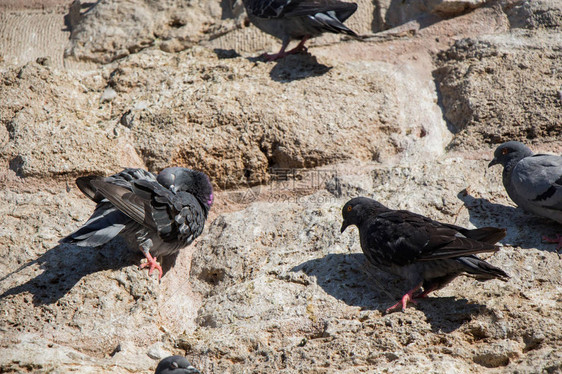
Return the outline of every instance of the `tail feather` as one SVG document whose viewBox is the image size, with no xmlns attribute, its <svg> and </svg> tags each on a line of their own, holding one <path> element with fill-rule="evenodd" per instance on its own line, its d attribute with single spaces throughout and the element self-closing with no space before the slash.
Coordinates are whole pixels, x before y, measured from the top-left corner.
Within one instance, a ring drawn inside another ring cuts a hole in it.
<svg viewBox="0 0 562 374">
<path fill-rule="evenodd" d="M 354 14 L 358 7 L 359 6 L 355 3 L 342 3 L 340 7 L 335 8 L 334 11 L 338 20 L 343 23 L 344 22 L 352 15 Z"/>
<path fill-rule="evenodd" d="M 72 243 L 80 246 L 95 247 L 105 244 L 118 235 L 126 226 L 132 220 L 124 214 L 115 208 L 109 203 L 103 203 L 97 207 L 90 219 L 80 228 L 66 237 L 60 240 L 60 243 Z"/>
<path fill-rule="evenodd" d="M 335 10 L 322 13 L 317 13 L 308 17 L 312 19 L 316 22 L 320 24 L 323 29 L 329 32 L 336 33 L 344 33 L 356 37 L 358 36 L 354 31 L 345 26 L 342 22 L 354 12 L 352 12 L 345 17 L 339 17 Z"/>
<path fill-rule="evenodd" d="M 465 272 L 477 279 L 483 281 L 493 279 L 499 279 L 503 281 L 507 281 L 510 277 L 506 272 L 499 268 L 490 264 L 487 262 L 475 256 L 464 256 L 457 259 L 464 267 Z"/>
<path fill-rule="evenodd" d="M 96 179 L 100 179 L 103 177 L 92 175 L 86 176 L 80 177 L 76 179 L 76 184 L 82 193 L 95 202 L 99 203 L 105 198 L 101 194 L 100 195 L 92 185 L 91 182 Z"/>
<path fill-rule="evenodd" d="M 484 227 L 470 230 L 465 230 L 465 232 L 460 232 L 468 238 L 479 241 L 484 242 L 491 244 L 495 244 L 506 236 L 506 229 L 502 228 L 488 227 Z"/>
</svg>

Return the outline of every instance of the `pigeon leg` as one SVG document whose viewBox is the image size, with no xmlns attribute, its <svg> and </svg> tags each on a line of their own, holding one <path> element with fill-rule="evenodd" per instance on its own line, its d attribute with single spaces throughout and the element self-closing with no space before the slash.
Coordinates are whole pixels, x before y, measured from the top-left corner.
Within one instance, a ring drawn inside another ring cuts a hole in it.
<svg viewBox="0 0 562 374">
<path fill-rule="evenodd" d="M 307 51 L 307 48 L 304 46 L 305 42 L 310 38 L 307 36 L 305 36 L 299 43 L 296 47 L 286 52 L 286 54 L 294 54 Z"/>
<path fill-rule="evenodd" d="M 423 298 L 427 297 L 429 293 L 433 292 L 435 289 L 436 291 L 436 287 L 432 287 L 428 289 L 423 291 L 421 294 L 414 296 L 415 299 L 422 298 Z"/>
<path fill-rule="evenodd" d="M 284 40 L 281 48 L 279 52 L 275 54 L 268 54 L 266 53 L 262 55 L 267 61 L 274 61 L 287 56 L 287 55 L 292 54 L 301 53 L 299 52 L 307 51 L 307 49 L 304 45 L 309 38 L 308 36 L 305 36 L 299 43 L 296 47 L 288 51 L 285 51 L 291 39 Z"/>
<path fill-rule="evenodd" d="M 261 56 L 267 61 L 274 61 L 284 57 L 289 53 L 285 52 L 285 51 L 290 41 L 290 39 L 288 39 L 283 41 L 282 46 L 279 52 L 275 54 L 269 54 L 265 53 Z"/>
<path fill-rule="evenodd" d="M 396 309 L 401 305 L 402 307 L 402 311 L 405 311 L 408 302 L 413 302 L 411 303 L 417 304 L 417 303 L 414 299 L 413 294 L 422 287 L 422 282 L 415 287 L 409 291 L 402 297 L 400 301 L 387 309 L 386 308 L 386 313 L 388 313 Z"/>
<path fill-rule="evenodd" d="M 158 280 L 160 280 L 162 276 L 163 272 L 161 267 L 158 263 L 154 257 L 152 257 L 149 251 L 143 251 L 143 253 L 147 259 L 147 263 L 142 263 L 140 266 L 141 269 L 147 267 L 149 267 L 149 273 L 147 274 L 151 275 L 155 268 L 156 269 L 160 272 L 159 273 Z"/>
</svg>

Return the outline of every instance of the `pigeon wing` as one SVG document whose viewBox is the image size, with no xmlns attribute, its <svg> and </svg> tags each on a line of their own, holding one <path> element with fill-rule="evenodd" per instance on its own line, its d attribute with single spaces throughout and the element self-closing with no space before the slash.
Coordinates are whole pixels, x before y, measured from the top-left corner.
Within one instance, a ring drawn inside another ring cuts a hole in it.
<svg viewBox="0 0 562 374">
<path fill-rule="evenodd" d="M 533 156 L 524 158 L 515 166 L 511 175 L 511 181 L 518 195 L 532 204 L 554 209 L 562 209 L 562 156 L 538 154 Z"/>
<path fill-rule="evenodd" d="M 279 18 L 286 17 L 313 16 L 319 13 L 333 12 L 341 22 L 345 21 L 350 16 L 354 13 L 357 8 L 357 4 L 351 3 L 347 3 L 335 0 L 257 0 L 251 1 L 247 7 L 252 14 L 258 17 L 265 18 Z"/>
<path fill-rule="evenodd" d="M 205 211 L 200 203 L 192 194 L 183 191 L 179 191 L 172 201 L 175 214 L 172 216 L 173 222 L 171 235 L 178 238 L 187 244 L 189 244 L 202 233 L 206 217 Z M 159 219 L 159 215 L 155 212 L 153 215 L 156 221 Z"/>
<path fill-rule="evenodd" d="M 118 173 L 106 178 L 96 175 L 90 175 L 77 178 L 76 183 L 81 192 L 95 202 L 100 203 L 104 198 L 104 196 L 98 192 L 92 184 L 92 181 L 97 180 L 105 180 L 111 183 L 131 190 L 132 188 L 131 183 L 135 180 L 141 179 L 156 180 L 156 176 L 153 174 L 145 170 L 136 168 L 128 168 Z"/>
<path fill-rule="evenodd" d="M 90 183 L 95 187 L 96 191 L 102 195 L 118 209 L 132 219 L 138 223 L 145 225 L 144 219 L 145 215 L 145 205 L 150 202 L 150 200 L 142 197 L 134 192 L 130 189 L 110 182 L 106 180 L 94 180 Z"/>
<path fill-rule="evenodd" d="M 419 261 L 426 261 L 463 256 L 482 252 L 497 251 L 497 247 L 492 244 L 469 239 L 457 230 L 423 216 L 406 211 L 391 211 L 377 215 L 371 236 L 370 245 L 386 249 L 381 251 L 383 258 L 395 264 L 402 266 Z"/>
<path fill-rule="evenodd" d="M 178 239 L 186 244 L 190 244 L 196 237 L 200 235 L 203 229 L 206 216 L 200 203 L 192 194 L 184 191 L 180 191 L 174 193 L 155 182 L 139 181 L 134 184 L 134 191 L 144 199 L 146 200 L 150 199 L 150 204 L 145 204 L 145 209 L 144 224 L 148 225 L 156 229 L 160 236 L 165 241 L 173 241 Z"/>
<path fill-rule="evenodd" d="M 204 213 L 198 200 L 191 194 L 181 191 L 176 194 L 162 186 L 157 181 L 142 179 L 133 181 L 131 191 L 123 187 L 102 181 L 93 181 L 94 186 L 118 209 L 135 221 L 151 229 L 155 230 L 164 241 L 168 242 L 180 239 L 188 244 L 202 232 L 205 219 Z"/>
<path fill-rule="evenodd" d="M 507 233 L 506 229 L 502 228 L 490 227 L 485 227 L 474 229 L 468 229 L 458 226 L 450 224 L 444 223 L 439 223 L 442 225 L 450 228 L 454 230 L 459 232 L 467 238 L 492 244 L 494 244 L 505 237 Z"/>
</svg>

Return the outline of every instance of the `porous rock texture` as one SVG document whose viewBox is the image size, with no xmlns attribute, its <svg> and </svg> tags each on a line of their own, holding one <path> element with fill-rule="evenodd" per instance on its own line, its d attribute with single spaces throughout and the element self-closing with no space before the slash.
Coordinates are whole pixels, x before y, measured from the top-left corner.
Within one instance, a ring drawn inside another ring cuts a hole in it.
<svg viewBox="0 0 562 374">
<path fill-rule="evenodd" d="M 174 353 L 187 356 L 203 373 L 554 372 L 562 371 L 562 264 L 554 245 L 541 243 L 541 236 L 559 234 L 561 226 L 518 210 L 505 195 L 499 168 L 486 169 L 495 145 L 508 139 L 524 140 L 535 151 L 562 153 L 561 39 L 562 5 L 557 1 L 359 1 L 359 9 L 348 24 L 363 35 L 358 41 L 331 35 L 311 41 L 309 52 L 267 64 L 255 56 L 279 48 L 279 42 L 248 25 L 239 1 L 96 1 L 4 2 L 0 7 L 0 194 L 0 354 L 0 372 L 67 373 L 152 373 L 159 359 Z M 94 206 L 74 185 L 74 177 L 91 173 L 108 175 L 128 166 L 158 171 L 176 164 L 208 172 L 218 192 L 203 235 L 179 255 L 160 283 L 137 266 L 143 256 L 118 239 L 101 248 L 82 248 L 57 242 L 88 219 Z M 393 208 L 407 209 L 458 225 L 507 227 L 508 233 L 498 254 L 483 256 L 512 276 L 509 282 L 481 282 L 463 277 L 402 313 L 382 314 L 405 291 L 403 282 L 370 266 L 361 253 L 356 228 L 340 234 L 342 205 L 353 196 L 371 196 Z M 40 29 L 43 42 L 37 43 L 36 32 Z"/>
</svg>

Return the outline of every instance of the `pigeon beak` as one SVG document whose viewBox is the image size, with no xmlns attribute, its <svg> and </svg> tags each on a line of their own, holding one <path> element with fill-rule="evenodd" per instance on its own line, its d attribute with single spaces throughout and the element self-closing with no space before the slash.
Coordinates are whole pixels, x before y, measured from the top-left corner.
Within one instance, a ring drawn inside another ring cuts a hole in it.
<svg viewBox="0 0 562 374">
<path fill-rule="evenodd" d="M 499 163 L 497 159 L 495 158 L 493 160 L 492 159 L 488 165 L 488 168 Z"/>
<path fill-rule="evenodd" d="M 341 233 L 343 233 L 349 225 L 345 220 L 344 220 L 342 224 L 341 231 Z"/>
</svg>

